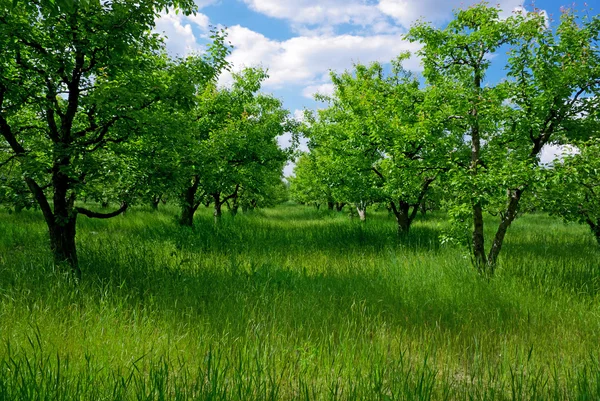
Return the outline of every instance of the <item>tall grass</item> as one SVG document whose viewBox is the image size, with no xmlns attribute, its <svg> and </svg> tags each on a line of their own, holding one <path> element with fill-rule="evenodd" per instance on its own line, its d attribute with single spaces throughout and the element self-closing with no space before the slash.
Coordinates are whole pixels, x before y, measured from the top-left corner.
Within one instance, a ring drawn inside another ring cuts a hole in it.
<svg viewBox="0 0 600 401">
<path fill-rule="evenodd" d="M 0 211 L 0 400 L 103 400 L 174 400 L 600 400 L 600 271 L 600 252 L 586 229 L 539 215 L 525 216 L 511 228 L 497 276 L 491 280 L 477 276 L 462 250 L 440 244 L 438 237 L 445 224 L 442 216 L 430 215 L 416 223 L 410 236 L 398 240 L 394 223 L 386 213 L 373 214 L 365 225 L 343 214 L 318 212 L 308 208 L 289 205 L 233 218 L 226 216 L 218 227 L 213 224 L 209 211 L 201 211 L 194 230 L 177 227 L 174 208 L 155 213 L 140 209 L 107 221 L 79 219 L 78 242 L 83 278 L 79 284 L 53 266 L 42 216 L 32 211 L 11 215 Z"/>
</svg>

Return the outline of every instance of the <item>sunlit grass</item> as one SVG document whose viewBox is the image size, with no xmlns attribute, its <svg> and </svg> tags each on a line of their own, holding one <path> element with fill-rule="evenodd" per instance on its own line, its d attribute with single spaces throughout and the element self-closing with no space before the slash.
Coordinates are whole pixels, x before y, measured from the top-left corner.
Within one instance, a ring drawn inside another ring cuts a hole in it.
<svg viewBox="0 0 600 401">
<path fill-rule="evenodd" d="M 209 210 L 200 210 L 194 231 L 176 226 L 176 209 L 166 208 L 158 214 L 140 208 L 110 221 L 79 219 L 78 242 L 83 279 L 76 285 L 68 274 L 53 270 L 43 218 L 36 212 L 0 213 L 0 399 L 181 399 L 246 400 L 305 399 L 446 400 L 600 399 L 600 301 L 600 251 L 585 227 L 567 224 L 543 215 L 525 216 L 510 229 L 497 277 L 488 280 L 475 274 L 462 250 L 440 244 L 438 237 L 445 225 L 443 215 L 430 215 L 416 223 L 410 236 L 399 241 L 393 220 L 385 212 L 375 213 L 365 225 L 345 214 L 322 212 L 299 206 L 288 205 L 236 217 L 224 216 L 221 226 L 214 226 Z"/>
</svg>

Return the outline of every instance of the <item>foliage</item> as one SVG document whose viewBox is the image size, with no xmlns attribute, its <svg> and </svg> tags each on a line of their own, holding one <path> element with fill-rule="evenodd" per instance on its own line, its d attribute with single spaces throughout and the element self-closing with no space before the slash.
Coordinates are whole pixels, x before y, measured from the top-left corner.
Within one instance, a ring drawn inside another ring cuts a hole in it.
<svg viewBox="0 0 600 401">
<path fill-rule="evenodd" d="M 86 2 L 20 1 L 2 2 L 0 9 L 0 45 L 3 49 L 0 59 L 0 127 L 2 154 L 1 166 L 17 160 L 26 184 L 44 215 L 49 230 L 51 246 L 58 264 L 66 262 L 78 273 L 75 240 L 77 213 L 92 217 L 110 217 L 125 210 L 129 199 L 126 185 L 117 191 L 122 207 L 114 213 L 100 214 L 74 205 L 79 196 L 99 197 L 99 185 L 131 184 L 130 171 L 122 169 L 130 165 L 116 153 L 122 144 L 130 140 L 147 120 L 147 111 L 164 101 L 188 103 L 197 83 L 214 79 L 223 64 L 223 40 L 216 40 L 216 50 L 187 64 L 170 60 L 161 52 L 162 44 L 160 36 L 150 32 L 158 12 L 168 6 L 182 6 L 188 13 L 192 2 L 163 0 L 136 2 L 121 0 L 109 2 Z M 190 72 L 193 81 L 176 81 L 181 85 L 170 85 L 170 76 L 177 76 L 177 71 L 182 68 Z"/>
<path fill-rule="evenodd" d="M 329 107 L 319 112 L 318 118 L 312 121 L 307 131 L 310 139 L 309 146 L 317 162 L 323 166 L 313 181 L 312 185 L 318 185 L 317 180 L 324 182 L 332 200 L 355 203 L 367 203 L 382 202 L 390 206 L 397 218 L 400 233 L 407 232 L 432 183 L 447 169 L 446 155 L 457 146 L 455 137 L 450 135 L 440 119 L 444 105 L 435 89 L 421 90 L 418 79 L 402 68 L 402 63 L 409 55 L 403 55 L 394 61 L 391 74 L 386 75 L 383 66 L 378 63 L 367 66 L 357 64 L 352 72 L 346 72 L 340 75 L 332 74 L 335 90 L 331 97 L 320 97 L 329 102 Z M 305 180 L 303 186 L 308 187 L 312 184 Z"/>
<path fill-rule="evenodd" d="M 291 151 L 284 151 L 278 146 L 277 137 L 288 131 L 295 130 L 294 125 L 288 117 L 289 112 L 282 107 L 281 101 L 273 97 L 259 92 L 263 81 L 267 78 L 266 72 L 259 69 L 246 69 L 238 74 L 233 74 L 234 82 L 230 88 L 220 88 L 209 86 L 200 94 L 198 107 L 192 112 L 197 116 L 190 128 L 191 139 L 186 141 L 181 164 L 184 173 L 185 189 L 181 191 L 182 215 L 181 223 L 192 226 L 192 219 L 196 209 L 207 199 L 215 205 L 215 217 L 220 218 L 222 205 L 231 199 L 236 211 L 240 195 L 249 198 L 248 202 L 258 205 L 258 198 L 266 197 L 272 182 L 281 181 L 283 168 Z"/>
<path fill-rule="evenodd" d="M 318 150 L 313 149 L 311 152 L 302 153 L 297 157 L 294 169 L 294 175 L 289 177 L 290 185 L 290 191 L 292 199 L 302 204 L 314 204 L 319 207 L 322 203 L 333 202 L 334 200 L 329 186 L 327 173 L 331 173 L 331 170 L 322 165 Z"/>
<path fill-rule="evenodd" d="M 542 204 L 545 210 L 562 217 L 567 221 L 575 221 L 589 226 L 600 245 L 600 139 L 595 139 L 578 145 L 577 150 L 574 154 L 564 156 L 563 160 L 556 160 L 551 168 L 546 171 L 547 182 L 543 190 L 539 194 L 542 200 Z"/>
<path fill-rule="evenodd" d="M 467 204 L 471 209 L 472 238 L 469 242 L 473 261 L 480 271 L 493 273 L 507 230 L 518 215 L 520 199 L 540 178 L 539 157 L 544 146 L 565 137 L 583 134 L 586 118 L 580 118 L 597 108 L 598 98 L 595 94 L 600 90 L 600 54 L 596 45 L 600 28 L 600 18 L 580 21 L 568 10 L 563 13 L 559 25 L 554 29 L 547 28 L 545 17 L 538 12 L 518 12 L 506 19 L 500 19 L 498 9 L 482 4 L 457 12 L 454 20 L 441 30 L 422 23 L 410 29 L 409 39 L 423 42 L 424 74 L 430 86 L 438 88 L 444 103 L 450 104 L 448 118 L 456 122 L 451 129 L 460 138 L 466 138 L 465 144 L 452 153 L 452 197 L 456 202 L 455 209 L 464 211 Z M 506 79 L 496 83 L 485 81 L 486 74 L 492 66 L 494 53 L 505 50 L 509 53 Z M 499 217 L 499 223 L 488 254 L 486 250 L 483 215 L 485 211 Z M 466 216 L 462 213 L 454 213 L 461 218 L 456 222 L 461 225 Z"/>
</svg>

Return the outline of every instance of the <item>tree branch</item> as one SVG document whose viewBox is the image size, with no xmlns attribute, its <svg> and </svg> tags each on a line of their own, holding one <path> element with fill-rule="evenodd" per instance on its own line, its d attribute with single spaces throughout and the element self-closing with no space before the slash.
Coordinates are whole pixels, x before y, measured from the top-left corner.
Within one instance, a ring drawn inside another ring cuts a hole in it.
<svg viewBox="0 0 600 401">
<path fill-rule="evenodd" d="M 76 209 L 77 213 L 82 214 L 90 218 L 102 219 L 106 219 L 118 216 L 126 211 L 129 205 L 124 201 L 119 209 L 111 213 L 102 213 L 94 212 L 84 208 L 78 207 Z"/>
<path fill-rule="evenodd" d="M 14 154 L 12 154 L 8 159 L 2 162 L 0 162 L 0 168 L 1 168 L 7 165 L 12 161 L 18 157 L 20 155 Z"/>
<path fill-rule="evenodd" d="M 54 214 L 42 189 L 33 179 L 29 177 L 25 177 L 24 179 L 29 188 L 39 205 L 41 209 L 45 219 L 49 227 L 51 227 L 56 223 L 54 219 Z"/>
<path fill-rule="evenodd" d="M 375 167 L 372 167 L 371 170 L 379 177 L 384 181 L 385 181 L 385 178 L 382 173 L 378 171 Z"/>
</svg>

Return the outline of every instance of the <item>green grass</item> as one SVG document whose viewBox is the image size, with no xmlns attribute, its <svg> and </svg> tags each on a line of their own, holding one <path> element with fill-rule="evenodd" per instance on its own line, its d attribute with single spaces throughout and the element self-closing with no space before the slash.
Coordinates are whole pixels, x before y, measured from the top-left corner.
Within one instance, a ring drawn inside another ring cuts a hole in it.
<svg viewBox="0 0 600 401">
<path fill-rule="evenodd" d="M 141 208 L 109 221 L 78 219 L 78 246 L 83 278 L 79 284 L 53 266 L 41 214 L 27 211 L 17 215 L 0 211 L 0 400 L 170 400 L 600 400 L 600 251 L 585 227 L 567 224 L 543 215 L 524 216 L 510 229 L 497 276 L 490 280 L 477 276 L 461 249 L 440 244 L 438 237 L 445 224 L 442 215 L 430 215 L 415 223 L 409 238 L 397 239 L 394 221 L 385 213 L 372 214 L 366 226 L 344 214 L 320 212 L 299 206 L 289 205 L 224 220 L 216 228 L 208 210 L 200 210 L 194 231 L 175 225 L 175 209 L 167 208 L 156 214 Z"/>
</svg>

